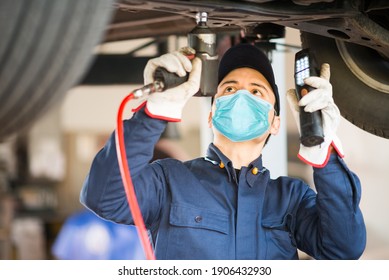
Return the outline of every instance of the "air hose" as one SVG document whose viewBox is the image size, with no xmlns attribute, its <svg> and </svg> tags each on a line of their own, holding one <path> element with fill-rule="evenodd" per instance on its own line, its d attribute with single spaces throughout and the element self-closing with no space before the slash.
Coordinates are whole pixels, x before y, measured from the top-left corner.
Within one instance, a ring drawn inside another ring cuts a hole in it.
<svg viewBox="0 0 389 280">
<path fill-rule="evenodd" d="M 149 260 L 155 260 L 154 252 L 150 242 L 147 230 L 139 207 L 131 177 L 127 159 L 125 146 L 124 135 L 123 121 L 122 119 L 125 106 L 128 102 L 134 98 L 134 94 L 130 93 L 129 95 L 125 97 L 120 105 L 117 116 L 117 126 L 115 138 L 116 142 L 116 150 L 117 154 L 118 162 L 125 191 L 127 199 L 134 222 L 137 229 L 138 235 L 146 257 Z"/>
<path fill-rule="evenodd" d="M 177 75 L 169 72 L 165 68 L 158 67 L 154 74 L 154 82 L 144 86 L 142 88 L 135 90 L 125 97 L 120 104 L 117 116 L 117 126 L 115 134 L 116 148 L 118 163 L 125 191 L 127 199 L 134 223 L 137 229 L 139 238 L 141 242 L 145 255 L 148 260 L 155 260 L 154 252 L 150 242 L 147 230 L 139 206 L 132 181 L 128 164 L 125 146 L 123 120 L 123 112 L 126 105 L 130 100 L 147 96 L 155 92 L 160 92 L 178 85 L 184 82 L 188 79 L 188 75 L 183 77 Z"/>
</svg>

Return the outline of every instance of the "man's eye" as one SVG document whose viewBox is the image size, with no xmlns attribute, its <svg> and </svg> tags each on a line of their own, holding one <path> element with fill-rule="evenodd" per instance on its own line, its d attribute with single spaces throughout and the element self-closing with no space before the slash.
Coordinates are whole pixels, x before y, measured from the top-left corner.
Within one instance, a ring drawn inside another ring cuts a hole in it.
<svg viewBox="0 0 389 280">
<path fill-rule="evenodd" d="M 230 93 L 235 91 L 236 90 L 232 87 L 228 87 L 225 89 L 225 93 L 226 92 Z"/>
<path fill-rule="evenodd" d="M 262 92 L 261 91 L 257 89 L 253 89 L 252 92 L 252 94 L 257 95 L 262 95 Z"/>
</svg>

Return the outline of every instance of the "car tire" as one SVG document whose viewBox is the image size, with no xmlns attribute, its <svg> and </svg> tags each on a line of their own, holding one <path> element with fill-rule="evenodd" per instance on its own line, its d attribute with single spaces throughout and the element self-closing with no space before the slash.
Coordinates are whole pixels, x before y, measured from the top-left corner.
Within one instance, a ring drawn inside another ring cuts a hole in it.
<svg viewBox="0 0 389 280">
<path fill-rule="evenodd" d="M 389 138 L 389 74 L 389 61 L 375 51 L 365 47 L 309 33 L 301 32 L 301 39 L 303 48 L 309 48 L 313 51 L 318 64 L 326 62 L 330 64 L 331 68 L 331 76 L 330 80 L 333 88 L 334 99 L 340 110 L 343 117 L 360 128 L 368 132 L 383 138 Z"/>
<path fill-rule="evenodd" d="M 80 80 L 90 64 L 93 56 L 93 48 L 99 43 L 110 21 L 113 10 L 112 0 L 25 0 L 1 0 L 0 5 L 0 113 L 0 140 L 8 137 L 27 128 L 50 107 L 60 101 L 66 92 Z"/>
</svg>

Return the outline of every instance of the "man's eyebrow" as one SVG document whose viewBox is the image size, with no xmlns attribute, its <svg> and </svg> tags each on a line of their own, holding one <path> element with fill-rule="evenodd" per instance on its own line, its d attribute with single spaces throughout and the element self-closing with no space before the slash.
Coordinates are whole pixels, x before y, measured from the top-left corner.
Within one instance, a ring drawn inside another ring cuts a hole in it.
<svg viewBox="0 0 389 280">
<path fill-rule="evenodd" d="M 250 83 L 250 85 L 259 87 L 265 89 L 267 92 L 267 87 L 262 84 L 254 83 Z"/>
<path fill-rule="evenodd" d="M 234 80 L 228 80 L 224 82 L 219 86 L 221 87 L 228 84 L 238 84 L 238 81 Z M 254 86 L 262 88 L 266 90 L 267 91 L 268 91 L 267 87 L 265 85 L 257 83 L 250 83 L 251 86 Z"/>
<path fill-rule="evenodd" d="M 224 82 L 219 86 L 224 86 L 226 84 L 237 84 L 239 83 L 235 80 L 228 80 Z"/>
</svg>

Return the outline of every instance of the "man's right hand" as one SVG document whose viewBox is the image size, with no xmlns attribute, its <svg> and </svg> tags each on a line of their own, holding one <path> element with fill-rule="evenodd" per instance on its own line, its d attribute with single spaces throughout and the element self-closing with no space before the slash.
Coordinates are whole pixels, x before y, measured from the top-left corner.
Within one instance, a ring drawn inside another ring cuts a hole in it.
<svg viewBox="0 0 389 280">
<path fill-rule="evenodd" d="M 163 92 L 157 92 L 150 95 L 146 104 L 146 112 L 150 117 L 170 121 L 181 121 L 182 110 L 188 99 L 199 91 L 200 86 L 201 68 L 202 64 L 200 58 L 194 58 L 192 61 L 182 53 L 177 51 L 149 60 L 144 71 L 144 81 L 146 85 L 153 82 L 154 71 L 159 67 L 163 67 L 168 71 L 182 77 L 189 73 L 189 77 L 186 82 L 174 88 L 169 89 Z"/>
</svg>

